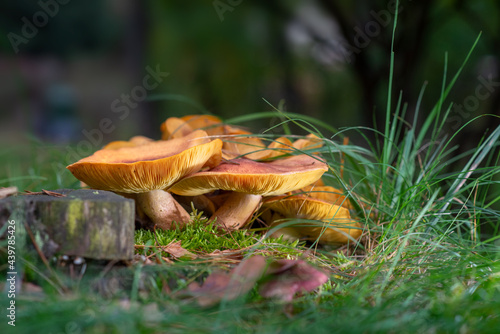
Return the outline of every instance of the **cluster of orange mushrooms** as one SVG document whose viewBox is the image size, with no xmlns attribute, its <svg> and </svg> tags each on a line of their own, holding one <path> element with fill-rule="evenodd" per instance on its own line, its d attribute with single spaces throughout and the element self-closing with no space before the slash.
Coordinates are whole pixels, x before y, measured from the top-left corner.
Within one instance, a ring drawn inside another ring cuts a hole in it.
<svg viewBox="0 0 500 334">
<path fill-rule="evenodd" d="M 241 228 L 257 217 L 274 230 L 273 236 L 283 235 L 290 239 L 316 240 L 324 244 L 338 244 L 356 240 L 362 233 L 361 224 L 350 216 L 350 202 L 339 190 L 323 184 L 321 177 L 329 168 L 319 154 L 309 153 L 322 146 L 322 141 L 313 135 L 292 142 L 286 137 L 275 139 L 267 147 L 261 139 L 242 129 L 224 124 L 218 117 L 207 115 L 192 115 L 179 118 L 171 117 L 161 124 L 162 140 L 157 141 L 137 135 L 128 141 L 114 141 L 93 154 L 67 167 L 75 177 L 92 188 L 111 191 L 135 199 L 137 216 L 151 221 L 157 228 L 168 229 L 190 223 L 190 215 L 186 210 L 193 206 L 202 211 L 222 229 L 231 231 Z M 299 219 L 299 223 L 285 222 Z"/>
</svg>

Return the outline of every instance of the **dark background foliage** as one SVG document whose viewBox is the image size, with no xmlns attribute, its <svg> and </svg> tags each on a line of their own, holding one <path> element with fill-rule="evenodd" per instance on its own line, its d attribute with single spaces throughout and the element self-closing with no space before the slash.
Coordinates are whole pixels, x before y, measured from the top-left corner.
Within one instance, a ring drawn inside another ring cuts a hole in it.
<svg viewBox="0 0 500 334">
<path fill-rule="evenodd" d="M 110 118 L 114 125 L 93 148 L 113 139 L 126 139 L 135 134 L 159 137 L 159 123 L 169 116 L 208 112 L 227 118 L 272 109 L 263 99 L 277 107 L 284 100 L 284 110 L 316 117 L 335 127 L 383 125 L 384 121 L 395 1 L 343 1 L 335 0 L 298 1 L 234 0 L 196 1 L 122 1 L 20 0 L 0 3 L 0 74 L 1 141 L 23 140 L 27 132 L 45 140 L 63 143 L 85 139 L 83 131 L 92 132 L 103 118 Z M 401 0 L 398 26 L 394 45 L 395 59 L 393 107 L 402 91 L 402 100 L 408 103 L 406 119 L 411 125 L 418 95 L 423 84 L 427 83 L 422 109 L 422 116 L 431 109 L 440 96 L 446 51 L 448 54 L 448 82 L 459 67 L 478 34 L 482 31 L 481 41 L 444 106 L 452 102 L 462 105 L 462 109 L 452 108 L 446 127 L 451 134 L 475 116 L 488 113 L 498 114 L 500 95 L 496 82 L 500 80 L 499 54 L 500 42 L 500 4 L 493 0 L 427 0 L 417 1 Z M 117 112 L 113 102 L 130 96 L 148 74 L 147 67 L 170 73 L 155 89 L 147 90 L 147 100 L 132 100 L 127 117 Z M 486 116 L 465 129 L 456 139 L 467 149 L 472 137 L 479 138 L 495 120 Z M 255 133 L 273 124 L 276 119 L 248 124 Z M 30 24 L 35 27 L 36 34 L 28 28 Z M 484 82 L 493 82 L 485 88 Z"/>
</svg>

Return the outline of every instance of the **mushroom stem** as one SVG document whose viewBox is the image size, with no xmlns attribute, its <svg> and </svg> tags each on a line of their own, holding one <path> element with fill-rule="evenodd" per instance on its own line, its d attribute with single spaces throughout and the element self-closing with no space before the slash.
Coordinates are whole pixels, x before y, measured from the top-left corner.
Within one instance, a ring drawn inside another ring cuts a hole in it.
<svg viewBox="0 0 500 334">
<path fill-rule="evenodd" d="M 136 202 L 138 206 L 151 220 L 157 227 L 167 230 L 171 229 L 173 222 L 177 222 L 177 226 L 182 227 L 190 221 L 190 216 L 186 210 L 173 198 L 171 194 L 163 190 L 154 190 L 146 193 L 141 193 L 136 195 Z"/>
<path fill-rule="evenodd" d="M 216 210 L 216 208 L 214 204 L 208 197 L 204 195 L 192 196 L 180 196 L 174 195 L 174 199 L 185 209 L 190 210 L 192 204 L 197 210 L 202 211 L 206 217 L 210 216 L 214 214 Z"/>
<path fill-rule="evenodd" d="M 258 208 L 260 204 L 262 196 L 243 193 L 234 192 L 214 214 L 211 218 L 211 220 L 216 219 L 216 224 L 227 230 L 236 230 L 242 227 L 248 222 L 252 215 Z"/>
</svg>

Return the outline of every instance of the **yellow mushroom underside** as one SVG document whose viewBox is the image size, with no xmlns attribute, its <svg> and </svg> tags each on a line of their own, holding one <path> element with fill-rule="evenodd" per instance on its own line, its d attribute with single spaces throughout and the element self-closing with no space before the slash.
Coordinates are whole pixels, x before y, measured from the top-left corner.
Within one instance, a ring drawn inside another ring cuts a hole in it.
<svg viewBox="0 0 500 334">
<path fill-rule="evenodd" d="M 175 139 L 168 141 L 162 141 L 135 147 L 126 147 L 114 150 L 101 150 L 67 167 L 73 174 L 77 178 L 93 188 L 126 193 L 140 193 L 158 189 L 166 189 L 183 177 L 196 172 L 204 166 L 214 167 L 220 163 L 221 157 L 222 142 L 218 139 L 211 141 L 203 137 L 204 131 L 196 131 L 191 135 L 181 139 Z"/>
<path fill-rule="evenodd" d="M 179 195 L 192 196 L 203 194 L 216 190 L 228 190 L 266 196 L 271 196 L 281 194 L 301 188 L 314 182 L 319 179 L 328 168 L 326 164 L 312 157 L 305 155 L 301 155 L 266 163 L 261 163 L 246 159 L 236 159 L 232 160 L 228 163 L 224 163 L 211 170 L 196 173 L 184 178 L 172 186 L 169 191 Z"/>
<path fill-rule="evenodd" d="M 305 193 L 304 195 L 308 196 L 308 197 L 324 201 L 333 204 L 340 205 L 348 209 L 353 209 L 353 208 L 346 196 L 343 195 L 341 190 L 335 188 L 330 186 L 307 186 L 299 190 Z"/>
<path fill-rule="evenodd" d="M 341 222 L 341 219 L 350 219 L 350 215 L 349 210 L 343 207 L 320 200 L 311 198 L 301 195 L 294 195 L 296 196 L 274 198 L 265 202 L 264 206 L 283 215 L 288 218 L 296 218 L 316 220 L 326 220 L 337 219 Z"/>
<path fill-rule="evenodd" d="M 309 223 L 301 223 L 286 228 L 294 230 L 301 235 L 302 238 L 313 240 L 317 239 L 321 243 L 347 243 L 351 238 L 356 239 L 361 235 L 362 231 L 358 222 L 350 217 L 349 210 L 343 207 L 333 204 L 301 195 L 286 197 L 280 197 L 267 200 L 263 205 L 265 208 L 270 209 L 282 215 L 286 218 L 295 218 L 321 221 L 316 224 L 311 222 Z M 274 225 L 272 221 L 270 225 Z"/>
</svg>

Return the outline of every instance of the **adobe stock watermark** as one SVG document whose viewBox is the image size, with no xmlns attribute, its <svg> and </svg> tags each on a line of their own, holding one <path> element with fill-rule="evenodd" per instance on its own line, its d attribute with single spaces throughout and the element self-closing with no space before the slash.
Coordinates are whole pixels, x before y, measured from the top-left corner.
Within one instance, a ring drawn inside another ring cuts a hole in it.
<svg viewBox="0 0 500 334">
<path fill-rule="evenodd" d="M 234 11 L 235 7 L 239 6 L 243 1 L 243 0 L 215 0 L 211 3 L 214 8 L 221 22 L 224 21 L 224 15 L 227 11 L 231 12 Z"/>
<path fill-rule="evenodd" d="M 20 52 L 19 46 L 22 44 L 27 44 L 32 39 L 36 37 L 39 31 L 49 23 L 50 19 L 56 16 L 59 12 L 61 6 L 68 4 L 71 0 L 39 0 L 37 4 L 40 8 L 40 10 L 34 13 L 30 19 L 24 16 L 21 19 L 22 24 L 20 34 L 9 32 L 7 36 L 12 47 L 16 54 Z"/>
<path fill-rule="evenodd" d="M 16 322 L 16 297 L 18 280 L 19 278 L 17 270 L 16 257 L 16 220 L 7 220 L 7 230 L 6 234 L 7 244 L 7 261 L 6 265 L 7 271 L 6 285 L 5 290 L 7 291 L 8 303 L 6 308 L 7 310 L 7 324 L 15 328 Z"/>
<path fill-rule="evenodd" d="M 362 50 L 369 46 L 372 40 L 380 35 L 383 29 L 387 27 L 392 21 L 397 9 L 400 14 L 404 7 L 400 5 L 397 8 L 397 0 L 390 0 L 387 5 L 387 8 L 378 11 L 372 10 L 369 13 L 373 19 L 365 23 L 363 27 L 355 26 L 353 29 L 355 33 L 352 43 L 341 41 L 336 43 L 341 51 L 343 57 L 347 63 L 351 63 L 354 56 L 362 52 Z"/>
<path fill-rule="evenodd" d="M 486 100 L 490 97 L 497 87 L 500 87 L 500 81 L 494 81 L 493 75 L 491 74 L 486 78 L 480 74 L 476 79 L 480 82 L 476 85 L 473 96 L 472 94 L 464 98 L 461 104 L 453 104 L 452 109 L 450 112 L 450 117 L 446 121 L 447 123 L 454 122 L 454 124 L 450 126 L 452 130 L 457 130 L 464 120 L 471 117 L 471 113 L 476 112 L 479 108 L 481 102 Z"/>
<path fill-rule="evenodd" d="M 117 98 L 111 102 L 110 108 L 111 112 L 117 116 L 119 121 L 125 120 L 130 114 L 133 109 L 137 108 L 140 102 L 144 101 L 148 97 L 148 92 L 153 90 L 158 87 L 170 73 L 161 71 L 159 64 L 154 69 L 147 65 L 145 69 L 147 73 L 143 78 L 141 85 L 137 85 L 132 88 L 129 93 L 123 93 Z M 57 161 L 51 165 L 57 170 L 64 170 L 67 165 L 77 161 L 86 156 L 91 155 L 96 148 L 100 148 L 103 144 L 104 135 L 112 133 L 116 128 L 116 120 L 114 121 L 108 117 L 104 117 L 98 123 L 98 127 L 89 130 L 84 128 L 81 133 L 86 138 L 79 141 L 75 148 L 68 146 L 64 161 L 65 165 Z"/>
</svg>

